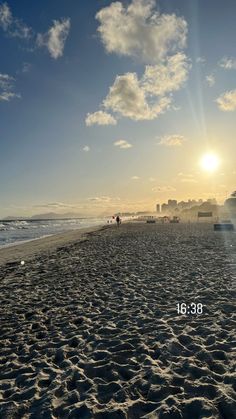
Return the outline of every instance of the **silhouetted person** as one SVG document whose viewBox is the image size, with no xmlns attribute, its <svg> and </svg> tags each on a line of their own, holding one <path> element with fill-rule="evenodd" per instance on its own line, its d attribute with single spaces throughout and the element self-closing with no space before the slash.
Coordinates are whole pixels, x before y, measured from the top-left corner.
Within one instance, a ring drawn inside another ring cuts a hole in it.
<svg viewBox="0 0 236 419">
<path fill-rule="evenodd" d="M 116 220 L 116 221 L 118 228 L 121 223 L 120 217 L 117 215 Z"/>
</svg>

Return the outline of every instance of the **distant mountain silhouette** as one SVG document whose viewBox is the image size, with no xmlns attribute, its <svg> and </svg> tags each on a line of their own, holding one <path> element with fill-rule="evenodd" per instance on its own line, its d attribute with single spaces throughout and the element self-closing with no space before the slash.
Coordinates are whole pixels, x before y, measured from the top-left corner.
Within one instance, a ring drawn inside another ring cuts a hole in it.
<svg viewBox="0 0 236 419">
<path fill-rule="evenodd" d="M 24 220 L 28 217 L 16 216 L 6 216 L 8 217 L 4 217 L 2 220 L 2 221 L 15 220 Z"/>
<path fill-rule="evenodd" d="M 58 219 L 77 218 L 83 218 L 87 217 L 81 214 L 71 213 L 56 214 L 58 213 L 48 212 L 50 213 L 36 214 L 30 217 L 8 216 L 4 218 L 3 217 L 3 221 L 8 221 L 13 220 L 11 221 L 18 220 L 37 220 L 54 219 Z"/>
<path fill-rule="evenodd" d="M 58 213 L 48 212 L 50 213 L 36 214 L 29 218 L 32 219 L 56 219 L 73 218 L 79 218 L 83 216 L 80 214 L 70 213 L 56 214 Z"/>
</svg>

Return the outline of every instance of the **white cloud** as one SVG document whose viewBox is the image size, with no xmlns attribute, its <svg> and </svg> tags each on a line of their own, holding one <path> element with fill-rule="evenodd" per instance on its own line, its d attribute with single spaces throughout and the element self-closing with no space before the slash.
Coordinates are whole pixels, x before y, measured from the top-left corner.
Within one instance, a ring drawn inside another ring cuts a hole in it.
<svg viewBox="0 0 236 419">
<path fill-rule="evenodd" d="M 235 111 L 236 109 L 236 88 L 235 90 L 227 91 L 221 95 L 216 99 L 216 101 L 220 110 L 225 111 Z"/>
<path fill-rule="evenodd" d="M 190 62 L 184 53 L 176 51 L 186 46 L 187 24 L 183 18 L 179 18 L 175 15 L 161 14 L 154 9 L 156 0 L 132 0 L 131 4 L 125 6 L 119 1 L 112 3 L 98 12 L 96 17 L 100 23 L 98 29 L 103 43 L 107 51 L 130 56 L 139 56 L 146 64 L 143 75 L 139 78 L 136 72 L 128 72 L 122 75 L 117 75 L 113 84 L 103 102 L 101 107 L 110 112 L 136 121 L 147 120 L 153 120 L 170 109 L 173 101 L 172 92 L 179 90 L 187 79 L 191 66 Z"/>
<path fill-rule="evenodd" d="M 22 73 L 26 73 L 30 72 L 32 65 L 30 63 L 26 62 L 24 63 L 23 64 L 22 69 Z"/>
<path fill-rule="evenodd" d="M 9 36 L 13 37 L 17 37 L 25 39 L 29 39 L 32 35 L 32 31 L 30 27 L 26 26 L 22 21 L 14 17 L 13 16 L 11 11 L 10 8 L 7 3 L 4 3 L 0 5 L 0 26 Z"/>
<path fill-rule="evenodd" d="M 138 176 L 132 176 L 131 179 L 134 180 L 139 180 L 141 178 Z"/>
<path fill-rule="evenodd" d="M 166 111 L 170 106 L 172 99 L 169 97 L 162 97 L 152 103 L 148 103 L 148 99 L 146 93 L 139 80 L 136 73 L 127 73 L 121 76 L 117 76 L 114 83 L 110 88 L 109 92 L 102 105 L 107 109 L 136 121 L 141 120 L 151 120 L 155 118 L 160 114 Z"/>
<path fill-rule="evenodd" d="M 5 90 L 6 89 L 10 89 L 13 81 L 14 81 L 14 78 L 10 76 L 7 74 L 1 74 L 0 72 L 0 88 Z"/>
<path fill-rule="evenodd" d="M 154 182 L 156 179 L 152 177 L 150 177 L 149 180 L 150 182 Z"/>
<path fill-rule="evenodd" d="M 56 59 L 63 56 L 64 48 L 66 40 L 69 34 L 70 26 L 70 18 L 64 18 L 60 21 L 56 20 L 53 21 L 53 26 L 46 33 L 37 35 L 37 45 L 42 48 L 43 46 L 47 48 L 52 58 Z"/>
<path fill-rule="evenodd" d="M 13 19 L 11 11 L 7 3 L 4 3 L 0 5 L 0 28 L 1 26 L 4 31 L 8 31 L 7 30 L 11 24 Z"/>
<path fill-rule="evenodd" d="M 154 66 L 146 66 L 145 71 L 143 77 L 141 81 L 143 87 L 146 93 L 157 96 L 166 94 L 168 92 L 176 91 L 180 89 L 185 81 L 187 80 L 188 74 L 190 68 L 190 64 L 185 54 L 181 53 L 174 54 L 175 55 L 168 57 L 162 62 Z"/>
<path fill-rule="evenodd" d="M 236 68 L 236 58 L 230 57 L 223 57 L 218 64 L 219 64 L 219 66 L 225 69 L 229 70 L 233 69 L 234 71 Z"/>
<path fill-rule="evenodd" d="M 106 98 L 103 103 L 106 109 L 110 109 L 114 112 L 120 113 L 123 116 L 125 116 L 135 120 L 144 119 L 149 119 L 150 110 L 145 97 L 145 92 L 140 86 L 136 73 L 127 73 L 121 76 L 117 76 L 113 85 L 110 87 L 108 96 Z"/>
<path fill-rule="evenodd" d="M 205 57 L 202 57 L 200 56 L 196 58 L 196 63 L 199 64 L 205 64 L 206 62 L 206 61 Z"/>
<path fill-rule="evenodd" d="M 119 1 L 113 2 L 108 6 L 102 9 L 97 13 L 96 17 L 100 24 L 98 28 L 99 34 L 107 52 L 112 53 L 116 53 L 120 55 L 133 56 L 140 58 L 146 63 L 154 63 L 165 57 L 167 53 L 172 53 L 179 49 L 184 48 L 186 44 L 187 28 L 187 23 L 183 17 L 178 17 L 174 14 L 160 14 L 155 8 L 156 0 L 133 0 L 129 5 L 125 6 Z"/>
<path fill-rule="evenodd" d="M 12 99 L 16 98 L 20 98 L 20 95 L 15 93 L 9 92 L 1 92 L 0 95 L 0 101 L 7 101 L 7 102 L 11 100 Z"/>
<path fill-rule="evenodd" d="M 114 146 L 118 147 L 122 149 L 127 149 L 133 147 L 132 144 L 129 143 L 125 140 L 119 140 L 115 142 L 114 141 Z"/>
<path fill-rule="evenodd" d="M 14 20 L 14 25 L 9 33 L 10 36 L 12 37 L 16 37 L 24 39 L 28 39 L 31 38 L 32 34 L 32 32 L 31 28 L 28 27 L 18 20 Z"/>
<path fill-rule="evenodd" d="M 120 201 L 120 198 L 118 197 L 102 196 L 95 196 L 97 197 L 92 197 L 88 198 L 88 201 L 96 203 L 112 203 L 112 202 L 116 203 Z"/>
<path fill-rule="evenodd" d="M 83 151 L 85 152 L 89 152 L 90 151 L 90 147 L 86 145 L 86 146 L 83 147 Z"/>
<path fill-rule="evenodd" d="M 177 190 L 174 187 L 170 186 L 166 185 L 168 186 L 157 186 L 153 188 L 152 187 L 152 192 L 173 192 Z"/>
<path fill-rule="evenodd" d="M 146 66 L 143 77 L 139 80 L 136 73 L 127 73 L 116 77 L 114 84 L 110 87 L 108 95 L 103 102 L 103 106 L 107 109 L 122 116 L 135 120 L 151 120 L 156 118 L 161 114 L 165 112 L 169 109 L 172 102 L 172 96 L 167 94 L 175 90 L 179 90 L 187 78 L 190 66 L 185 55 L 181 53 L 168 58 L 162 63 L 155 66 Z"/>
<path fill-rule="evenodd" d="M 175 134 L 173 135 L 166 135 L 160 138 L 160 140 L 158 144 L 170 147 L 175 146 L 182 146 L 183 144 L 186 140 L 182 135 Z"/>
<path fill-rule="evenodd" d="M 15 79 L 7 74 L 1 74 L 0 72 L 0 101 L 4 101 L 7 102 L 14 98 L 20 98 L 20 94 L 15 93 L 14 91 L 14 87 Z"/>
<path fill-rule="evenodd" d="M 100 202 L 99 201 L 105 202 L 109 202 L 111 199 L 111 198 L 106 196 L 101 196 L 103 197 L 92 197 L 88 198 L 89 201 L 93 201 L 98 202 L 96 201 Z"/>
<path fill-rule="evenodd" d="M 85 122 L 87 126 L 90 126 L 95 124 L 100 125 L 116 125 L 117 121 L 116 120 L 113 116 L 106 112 L 102 111 L 98 111 L 94 113 L 88 113 Z"/>
<path fill-rule="evenodd" d="M 197 183 L 199 182 L 195 179 L 190 177 L 186 177 L 186 179 L 184 176 L 182 179 L 181 177 L 181 182 L 184 183 Z"/>
<path fill-rule="evenodd" d="M 214 74 L 211 74 L 206 76 L 206 81 L 210 88 L 211 87 L 215 84 L 215 78 Z"/>
<path fill-rule="evenodd" d="M 49 203 L 37 204 L 33 205 L 33 208 L 37 208 L 54 209 L 72 209 L 76 208 L 76 206 L 71 204 L 68 204 L 60 202 L 51 202 L 53 203 Z"/>
<path fill-rule="evenodd" d="M 185 173 L 182 172 L 178 173 L 179 178 L 180 177 L 187 178 L 193 178 L 194 177 L 193 174 L 189 173 Z"/>
<path fill-rule="evenodd" d="M 171 93 L 180 89 L 187 79 L 191 64 L 184 53 L 175 51 L 186 47 L 187 25 L 185 20 L 174 15 L 162 14 L 155 10 L 156 0 L 134 0 L 126 7 L 119 1 L 112 3 L 98 12 L 96 17 L 100 24 L 98 28 L 102 41 L 107 51 L 123 55 L 140 57 L 146 63 L 143 76 L 139 78 L 135 72 L 128 72 L 122 75 L 117 75 L 114 82 L 102 104 L 105 110 L 136 121 L 143 120 L 152 120 L 170 109 L 173 100 Z"/>
</svg>

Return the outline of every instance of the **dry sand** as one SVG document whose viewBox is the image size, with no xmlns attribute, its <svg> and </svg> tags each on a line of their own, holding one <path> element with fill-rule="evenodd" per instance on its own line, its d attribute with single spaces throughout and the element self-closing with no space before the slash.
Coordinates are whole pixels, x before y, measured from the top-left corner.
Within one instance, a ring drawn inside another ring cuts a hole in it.
<svg viewBox="0 0 236 419">
<path fill-rule="evenodd" d="M 42 240 L 40 244 L 27 243 L 28 250 L 19 245 L 17 261 L 11 263 L 6 249 L 0 253 L 2 264 L 0 272 L 1 319 L 0 340 L 0 418 L 112 418 L 148 418 L 193 419 L 197 418 L 232 419 L 236 417 L 235 336 L 235 322 L 236 233 L 213 232 L 212 225 L 151 225 L 134 223 L 104 228 L 88 234 L 77 242 L 75 237 L 68 241 L 68 237 L 51 247 Z M 177 315 L 176 302 L 200 302 L 205 306 L 203 315 Z M 35 252 L 31 253 L 31 246 L 40 246 Z M 23 258 L 27 260 L 23 267 L 18 263 Z"/>
</svg>

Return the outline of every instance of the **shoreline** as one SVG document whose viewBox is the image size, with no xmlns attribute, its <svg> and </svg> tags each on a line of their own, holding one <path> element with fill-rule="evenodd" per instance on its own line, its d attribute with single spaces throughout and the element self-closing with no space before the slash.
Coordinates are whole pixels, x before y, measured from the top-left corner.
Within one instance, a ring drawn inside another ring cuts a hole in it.
<svg viewBox="0 0 236 419">
<path fill-rule="evenodd" d="M 0 267 L 7 263 L 12 263 L 14 264 L 18 261 L 20 265 L 21 260 L 29 260 L 41 253 L 54 251 L 59 247 L 65 245 L 69 245 L 85 239 L 87 234 L 102 230 L 109 228 L 116 228 L 116 224 L 101 224 L 101 225 L 71 230 L 66 231 L 62 233 L 50 234 L 37 238 L 21 241 L 0 247 Z M 215 223 L 207 222 L 201 223 L 193 222 L 191 223 L 183 222 L 177 225 L 192 226 L 194 225 L 201 226 L 213 225 Z M 129 221 L 123 221 L 122 225 L 146 225 L 146 222 L 139 220 L 133 220 Z M 166 224 L 155 223 L 154 225 L 158 228 L 163 228 Z"/>
<path fill-rule="evenodd" d="M 18 261 L 31 259 L 35 256 L 41 253 L 45 252 L 49 252 L 55 250 L 60 246 L 65 245 L 79 241 L 85 239 L 87 234 L 101 230 L 109 227 L 105 225 L 98 225 L 100 226 L 89 227 L 73 230 L 67 231 L 63 233 L 53 234 L 38 238 L 28 240 L 15 244 L 15 243 L 8 246 L 0 247 L 0 266 L 1 266 L 7 263 L 15 263 Z"/>
<path fill-rule="evenodd" d="M 39 237 L 28 239 L 23 240 L 19 240 L 15 242 L 9 243 L 4 245 L 0 245 L 0 250 L 3 249 L 9 248 L 14 246 L 18 246 L 23 244 L 37 240 L 39 240 L 44 239 L 44 238 L 53 236 L 55 234 L 46 234 L 44 235 Z"/>
</svg>

